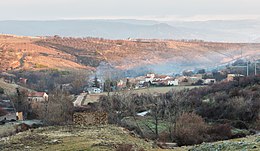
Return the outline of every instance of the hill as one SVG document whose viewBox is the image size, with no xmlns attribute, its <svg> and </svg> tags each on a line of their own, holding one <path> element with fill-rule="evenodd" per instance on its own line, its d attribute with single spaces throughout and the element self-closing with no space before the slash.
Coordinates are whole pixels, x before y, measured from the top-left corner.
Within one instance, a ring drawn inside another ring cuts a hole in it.
<svg viewBox="0 0 260 151">
<path fill-rule="evenodd" d="M 16 70 L 14 69 L 22 70 L 26 70 L 49 69 L 59 69 L 63 70 L 86 69 L 93 69 L 93 68 L 86 66 L 81 65 L 75 62 L 75 56 L 65 53 L 56 49 L 46 48 L 37 45 L 33 43 L 42 39 L 41 38 L 35 37 L 23 37 L 7 35 L 2 35 L 0 38 L 0 59 L 1 57 L 0 69 L 5 70 Z"/>
<path fill-rule="evenodd" d="M 66 151 L 71 150 L 86 150 L 97 151 L 114 150 L 118 148 L 124 144 L 132 145 L 134 149 L 142 149 L 152 151 L 161 151 L 165 150 L 154 146 L 152 141 L 146 141 L 139 138 L 135 136 L 130 135 L 130 132 L 122 128 L 110 125 L 105 126 L 91 126 L 87 127 L 71 126 L 64 126 L 48 127 L 40 128 L 30 131 L 23 132 L 16 135 L 0 139 L 0 149 L 4 151 L 13 150 L 30 150 L 34 151 L 39 150 L 62 150 Z M 205 150 L 219 150 L 223 151 L 234 150 L 258 150 L 260 146 L 260 135 L 255 135 L 253 136 L 249 136 L 245 138 L 235 139 L 225 141 L 221 141 L 213 143 L 204 143 L 199 145 L 193 146 L 177 147 L 171 150 L 181 151 L 192 150 L 190 151 Z"/>
<path fill-rule="evenodd" d="M 72 71 L 79 70 L 103 70 L 113 68 L 119 70 L 128 70 L 128 74 L 139 72 L 152 70 L 159 73 L 167 73 L 180 72 L 185 69 L 203 68 L 207 68 L 218 65 L 227 63 L 235 59 L 241 58 L 241 52 L 244 57 L 252 57 L 259 58 L 260 54 L 260 44 L 254 43 L 218 43 L 198 41 L 185 41 L 163 40 L 144 40 L 140 39 L 134 40 L 110 40 L 98 38 L 62 38 L 57 36 L 51 37 L 22 37 L 6 35 L 2 35 L 0 38 L 0 57 L 2 62 L 0 64 L 1 69 L 6 70 L 32 70 L 55 69 Z"/>
<path fill-rule="evenodd" d="M 4 90 L 5 94 L 10 95 L 12 95 L 16 93 L 18 91 L 15 89 L 20 88 L 18 89 L 23 90 L 34 91 L 27 88 L 21 86 L 13 83 L 7 83 L 2 79 L 0 79 L 0 88 L 2 88 Z"/>
</svg>

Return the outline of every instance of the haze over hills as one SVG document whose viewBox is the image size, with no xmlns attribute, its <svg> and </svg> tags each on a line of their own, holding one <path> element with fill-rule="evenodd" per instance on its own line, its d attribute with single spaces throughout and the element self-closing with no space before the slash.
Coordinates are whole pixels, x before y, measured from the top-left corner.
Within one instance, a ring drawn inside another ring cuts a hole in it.
<svg viewBox="0 0 260 151">
<path fill-rule="evenodd" d="M 101 19 L 91 20 L 63 20 L 41 21 L 0 21 L 0 33 L 30 36 L 37 36 L 56 35 L 70 37 L 100 37 L 110 39 L 124 39 L 131 38 L 138 39 L 136 38 L 145 39 L 196 39 L 208 41 L 223 42 L 259 42 L 260 34 L 260 20 L 234 20 L 190 21 L 163 21 L 143 20 L 123 19 L 105 20 Z"/>
<path fill-rule="evenodd" d="M 207 68 L 230 62 L 241 57 L 242 52 L 243 56 L 259 58 L 260 54 L 260 44 L 239 43 L 218 43 L 198 41 L 190 41 L 158 40 L 111 40 L 95 38 L 64 38 L 56 36 L 54 37 L 23 37 L 2 35 L 0 39 L 0 56 L 1 60 L 0 67 L 5 70 L 32 70 L 54 69 L 71 71 L 80 70 L 91 70 L 93 71 L 107 68 L 125 71 L 126 76 L 133 76 L 145 70 L 151 70 L 160 73 L 177 73 L 186 69 L 203 68 Z"/>
</svg>

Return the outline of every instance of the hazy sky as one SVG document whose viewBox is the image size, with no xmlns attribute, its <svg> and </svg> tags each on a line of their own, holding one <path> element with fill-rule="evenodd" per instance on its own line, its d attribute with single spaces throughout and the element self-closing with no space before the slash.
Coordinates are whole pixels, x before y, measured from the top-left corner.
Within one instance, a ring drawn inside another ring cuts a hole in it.
<svg viewBox="0 0 260 151">
<path fill-rule="evenodd" d="M 171 19 L 196 20 L 219 19 L 245 19 L 260 18 L 260 0 L 0 0 L 0 20 L 43 20 L 66 19 L 104 18 L 126 18 L 149 19 L 167 20 Z"/>
</svg>

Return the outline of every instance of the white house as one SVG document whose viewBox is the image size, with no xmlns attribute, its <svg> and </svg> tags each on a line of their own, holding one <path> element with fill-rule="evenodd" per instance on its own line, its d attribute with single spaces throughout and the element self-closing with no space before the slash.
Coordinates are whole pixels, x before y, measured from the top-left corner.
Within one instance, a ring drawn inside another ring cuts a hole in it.
<svg viewBox="0 0 260 151">
<path fill-rule="evenodd" d="M 171 79 L 171 77 L 166 75 L 157 75 L 159 76 L 155 76 L 154 79 L 156 81 L 162 81 L 166 80 Z"/>
<path fill-rule="evenodd" d="M 216 79 L 205 79 L 203 83 L 206 84 L 212 84 L 216 83 Z"/>
<path fill-rule="evenodd" d="M 177 79 L 170 79 L 172 80 L 167 80 L 167 85 L 172 86 L 178 86 L 179 84 L 179 80 Z"/>
<path fill-rule="evenodd" d="M 228 74 L 227 77 L 227 81 L 233 81 L 235 77 L 244 77 L 244 75 L 238 74 Z"/>
<path fill-rule="evenodd" d="M 88 93 L 91 94 L 97 94 L 102 92 L 103 91 L 99 88 L 95 87 L 90 87 L 92 88 L 88 88 Z"/>
<path fill-rule="evenodd" d="M 155 75 L 156 74 L 147 74 L 145 78 L 145 82 L 150 82 L 154 81 Z"/>
<path fill-rule="evenodd" d="M 48 101 L 48 94 L 44 92 L 32 92 L 28 94 L 28 101 L 31 102 L 41 102 Z"/>
</svg>

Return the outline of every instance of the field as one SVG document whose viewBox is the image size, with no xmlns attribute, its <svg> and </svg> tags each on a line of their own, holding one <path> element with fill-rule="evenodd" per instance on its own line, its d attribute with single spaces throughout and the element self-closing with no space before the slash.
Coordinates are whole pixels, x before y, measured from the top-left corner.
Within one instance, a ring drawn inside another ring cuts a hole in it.
<svg viewBox="0 0 260 151">
<path fill-rule="evenodd" d="M 186 89 L 192 89 L 197 87 L 201 87 L 199 86 L 172 86 L 170 87 L 154 87 L 139 89 L 134 90 L 133 93 L 137 93 L 139 94 L 144 93 L 148 93 L 152 94 L 157 93 L 165 93 L 171 91 L 180 91 Z"/>
</svg>

